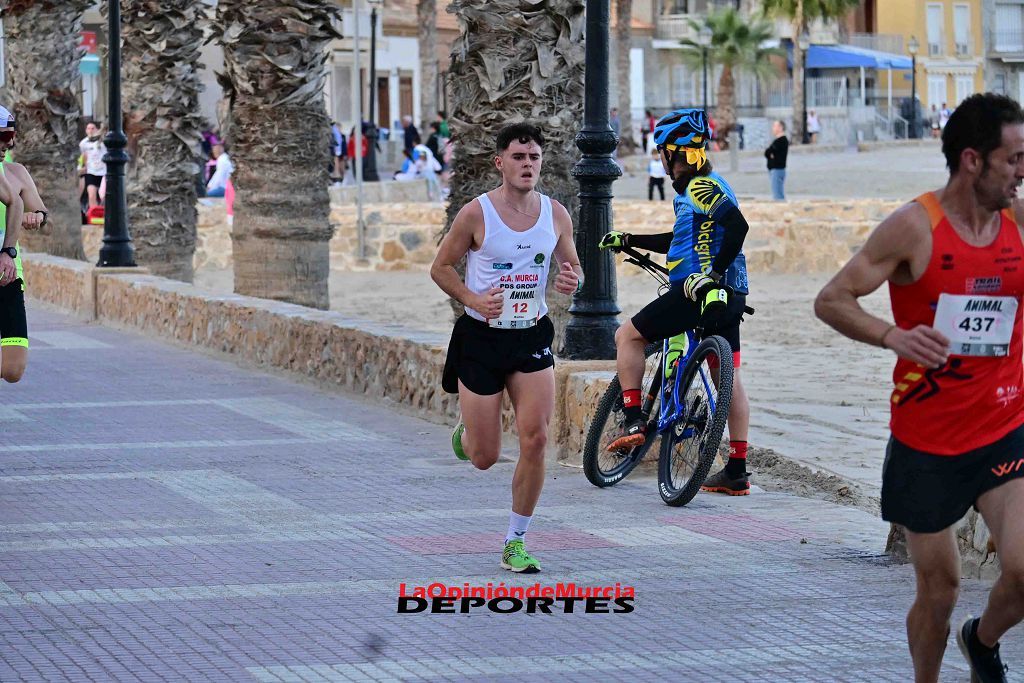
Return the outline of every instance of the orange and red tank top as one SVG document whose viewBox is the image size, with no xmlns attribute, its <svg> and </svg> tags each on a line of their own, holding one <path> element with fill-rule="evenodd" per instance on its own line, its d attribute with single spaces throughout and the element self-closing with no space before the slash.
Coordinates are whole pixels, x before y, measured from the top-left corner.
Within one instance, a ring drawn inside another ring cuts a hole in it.
<svg viewBox="0 0 1024 683">
<path fill-rule="evenodd" d="M 896 439 L 913 448 L 937 455 L 957 455 L 995 442 L 1024 423 L 1024 358 L 1022 354 L 1022 296 L 1024 292 L 1024 245 L 1011 209 L 1001 212 L 999 233 L 992 243 L 981 248 L 968 244 L 954 230 L 934 193 L 926 193 L 915 200 L 927 210 L 932 228 L 932 254 L 922 278 L 909 285 L 888 284 L 895 323 L 904 330 L 923 325 L 935 326 L 953 341 L 950 357 L 945 366 L 933 370 L 899 357 L 894 370 L 890 428 Z"/>
</svg>

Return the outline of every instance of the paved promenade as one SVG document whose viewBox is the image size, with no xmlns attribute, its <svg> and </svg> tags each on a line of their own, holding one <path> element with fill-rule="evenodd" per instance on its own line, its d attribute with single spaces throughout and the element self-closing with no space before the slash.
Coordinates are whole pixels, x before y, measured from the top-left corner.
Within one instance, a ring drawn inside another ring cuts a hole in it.
<svg viewBox="0 0 1024 683">
<path fill-rule="evenodd" d="M 744 500 L 701 495 L 683 510 L 665 507 L 650 479 L 631 479 L 611 490 L 596 490 L 578 471 L 554 466 L 527 542 L 546 568 L 543 574 L 516 578 L 496 566 L 507 519 L 514 448 L 487 474 L 451 456 L 448 429 L 352 396 L 333 393 L 143 338 L 30 309 L 31 361 L 23 383 L 0 387 L 0 681 L 448 681 L 644 681 L 906 681 L 911 677 L 902 621 L 911 595 L 912 572 L 880 556 L 887 525 L 858 510 L 761 490 Z M 628 614 L 540 613 L 397 614 L 399 585 L 499 583 L 507 585 L 629 585 L 636 588 L 635 610 Z M 1003 645 L 1012 676 L 1024 673 L 1024 634 L 1018 629 Z M 968 581 L 956 618 L 981 606 L 987 584 Z M 966 668 L 951 640 L 942 680 L 967 681 Z"/>
</svg>

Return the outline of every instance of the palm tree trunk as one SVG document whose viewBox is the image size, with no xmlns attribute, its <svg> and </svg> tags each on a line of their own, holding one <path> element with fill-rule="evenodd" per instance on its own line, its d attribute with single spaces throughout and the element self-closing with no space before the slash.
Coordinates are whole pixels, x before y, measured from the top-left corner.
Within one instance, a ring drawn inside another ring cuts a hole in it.
<svg viewBox="0 0 1024 683">
<path fill-rule="evenodd" d="M 198 99 L 201 86 L 198 75 L 199 51 L 203 35 L 201 19 L 205 16 L 201 0 L 122 0 L 123 23 L 122 27 L 125 121 L 132 161 L 127 177 L 127 194 L 129 218 L 137 262 L 155 274 L 186 281 L 192 281 L 196 231 L 196 182 L 201 120 Z"/>
<path fill-rule="evenodd" d="M 437 101 L 437 33 L 436 0 L 417 0 L 417 16 L 419 27 L 419 54 L 421 81 L 420 94 L 422 125 L 421 130 L 425 139 L 428 134 L 428 122 L 434 120 L 434 115 L 439 109 Z"/>
<path fill-rule="evenodd" d="M 80 113 L 74 90 L 82 54 L 77 49 L 82 27 L 82 14 L 93 3 L 89 0 L 64 0 L 58 3 L 40 0 L 8 0 L 1 14 L 6 37 L 7 84 L 6 91 L 11 100 L 8 105 L 17 118 L 17 146 L 14 152 L 15 158 L 29 169 L 50 211 L 51 230 L 46 234 L 22 235 L 24 248 L 70 258 L 84 259 L 81 232 L 81 212 L 77 189 L 78 121 Z"/>
<path fill-rule="evenodd" d="M 232 230 L 235 292 L 319 308 L 328 309 L 329 241 L 332 234 L 328 193 L 329 121 L 326 113 L 323 92 L 328 45 L 338 35 L 332 25 L 339 11 L 331 0 L 219 0 L 212 29 L 224 48 L 225 72 L 219 79 L 229 102 L 230 118 L 229 151 L 236 169 L 232 177 L 237 196 Z"/>
<path fill-rule="evenodd" d="M 631 71 L 630 64 L 632 0 L 615 0 L 616 14 L 615 34 L 616 66 L 618 93 L 618 104 L 621 126 L 621 137 L 619 145 L 620 154 L 630 154 L 635 152 L 637 146 L 632 134 L 632 121 L 631 117 L 632 107 L 630 80 Z"/>
<path fill-rule="evenodd" d="M 540 5 L 520 0 L 453 0 L 448 9 L 458 16 L 461 32 L 453 45 L 449 79 L 452 132 L 456 143 L 445 234 L 461 208 L 478 195 L 496 187 L 501 181 L 493 163 L 496 134 L 505 124 L 528 119 L 541 127 L 545 137 L 541 182 L 537 189 L 562 203 L 576 222 L 578 213 L 578 185 L 570 173 L 578 157 L 574 139 L 582 116 L 584 60 L 584 0 L 550 0 Z M 548 304 L 556 327 L 556 349 L 560 342 L 569 303 L 555 296 Z M 458 314 L 462 308 L 454 301 L 452 306 Z"/>
<path fill-rule="evenodd" d="M 793 23 L 793 75 L 792 92 L 793 122 L 792 129 L 793 133 L 791 141 L 798 144 L 802 142 L 805 136 L 806 119 L 804 113 L 806 109 L 806 94 L 804 90 L 804 79 L 806 60 L 806 54 L 800 46 L 800 37 L 806 28 L 803 0 L 797 0 Z"/>
<path fill-rule="evenodd" d="M 735 79 L 732 67 L 727 64 L 723 64 L 718 86 L 716 111 L 715 115 L 717 128 L 715 134 L 717 139 L 722 147 L 727 147 L 729 132 L 736 126 L 736 115 L 735 102 L 736 96 Z"/>
</svg>

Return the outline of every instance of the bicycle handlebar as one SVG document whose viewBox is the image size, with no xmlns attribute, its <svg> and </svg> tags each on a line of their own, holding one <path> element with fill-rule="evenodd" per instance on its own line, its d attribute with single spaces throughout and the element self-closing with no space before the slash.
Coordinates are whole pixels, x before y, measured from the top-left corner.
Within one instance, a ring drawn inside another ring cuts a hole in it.
<svg viewBox="0 0 1024 683">
<path fill-rule="evenodd" d="M 658 279 L 667 284 L 666 278 L 669 272 L 667 268 L 653 261 L 648 253 L 638 251 L 631 247 L 623 247 L 618 250 L 629 257 L 624 260 L 650 273 Z M 748 315 L 754 314 L 755 310 L 749 306 L 744 306 L 744 313 Z"/>
</svg>

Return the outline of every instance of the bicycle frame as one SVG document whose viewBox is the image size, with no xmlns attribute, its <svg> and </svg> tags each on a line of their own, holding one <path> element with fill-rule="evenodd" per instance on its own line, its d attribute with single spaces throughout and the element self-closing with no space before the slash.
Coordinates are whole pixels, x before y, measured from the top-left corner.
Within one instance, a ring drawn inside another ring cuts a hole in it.
<svg viewBox="0 0 1024 683">
<path fill-rule="evenodd" d="M 666 391 L 664 371 L 664 359 L 668 355 L 670 339 L 662 340 L 661 366 L 658 371 L 662 376 L 661 399 L 656 427 L 656 433 L 662 433 L 683 416 L 686 407 L 682 404 L 680 395 L 681 379 L 685 373 L 685 369 L 699 342 L 695 330 L 690 329 L 685 332 L 687 339 L 687 350 L 677 359 L 672 378 L 671 392 Z M 621 251 L 629 256 L 625 261 L 636 265 L 649 273 L 663 286 L 668 286 L 668 270 L 652 260 L 648 254 L 644 254 L 626 246 Z M 708 396 L 711 412 L 716 411 L 717 399 L 712 390 L 713 383 L 703 368 L 698 366 L 697 370 Z M 693 425 L 686 425 L 682 438 L 691 438 L 694 433 Z"/>
</svg>

